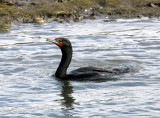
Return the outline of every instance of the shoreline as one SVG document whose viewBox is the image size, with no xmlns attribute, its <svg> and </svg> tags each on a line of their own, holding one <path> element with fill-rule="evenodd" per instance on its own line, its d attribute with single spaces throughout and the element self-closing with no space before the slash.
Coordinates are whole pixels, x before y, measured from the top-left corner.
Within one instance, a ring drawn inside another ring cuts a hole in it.
<svg viewBox="0 0 160 118">
<path fill-rule="evenodd" d="M 42 24 L 46 22 L 49 22 L 56 21 L 60 23 L 69 22 L 76 22 L 80 21 L 84 19 L 95 19 L 96 17 L 105 16 L 109 18 L 107 22 L 120 18 L 133 18 L 150 17 L 148 18 L 156 17 L 160 17 L 160 1 L 158 0 L 140 0 L 142 1 L 136 0 L 84 0 L 51 0 L 33 0 L 29 1 L 27 0 L 11 0 L 9 1 L 5 0 L 1 0 L 0 3 L 0 33 L 2 33 L 9 32 L 11 25 L 17 22 L 20 23 L 33 23 Z"/>
</svg>

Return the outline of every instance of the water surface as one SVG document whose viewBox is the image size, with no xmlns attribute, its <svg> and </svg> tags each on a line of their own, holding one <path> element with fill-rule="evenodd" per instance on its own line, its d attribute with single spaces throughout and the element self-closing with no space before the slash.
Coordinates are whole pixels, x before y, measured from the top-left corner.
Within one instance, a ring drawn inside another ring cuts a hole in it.
<svg viewBox="0 0 160 118">
<path fill-rule="evenodd" d="M 14 25 L 10 33 L 0 34 L 0 97 L 0 117 L 9 118 L 31 118 L 35 117 L 39 118 L 54 117 L 63 117 L 67 118 L 74 117 L 88 117 L 92 118 L 105 117 L 151 117 L 158 118 L 160 113 L 160 65 L 160 19 L 130 19 L 128 20 L 120 19 L 114 22 L 104 22 L 103 19 L 95 20 L 86 20 L 76 23 L 66 23 L 60 24 L 55 22 L 42 25 L 28 24 Z M 116 76 L 116 78 L 109 81 L 82 82 L 74 81 L 62 81 L 58 80 L 52 76 L 56 70 L 61 57 L 61 53 L 58 47 L 50 43 L 46 42 L 46 38 L 54 38 L 56 37 L 66 37 L 71 40 L 73 47 L 73 59 L 68 71 L 85 66 L 95 66 L 107 69 L 115 67 L 131 66 L 135 69 L 129 73 Z"/>
</svg>

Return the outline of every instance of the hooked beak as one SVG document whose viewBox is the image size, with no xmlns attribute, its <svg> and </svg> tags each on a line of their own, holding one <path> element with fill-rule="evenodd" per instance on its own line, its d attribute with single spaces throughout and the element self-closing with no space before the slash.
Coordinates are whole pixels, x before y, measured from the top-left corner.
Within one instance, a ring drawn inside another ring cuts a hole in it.
<svg viewBox="0 0 160 118">
<path fill-rule="evenodd" d="M 45 41 L 51 42 L 55 44 L 59 47 L 61 48 L 63 45 L 63 43 L 61 42 L 59 42 L 55 39 L 48 39 Z"/>
<path fill-rule="evenodd" d="M 59 43 L 54 39 L 49 39 L 49 37 L 46 41 L 53 43 L 57 45 Z"/>
</svg>

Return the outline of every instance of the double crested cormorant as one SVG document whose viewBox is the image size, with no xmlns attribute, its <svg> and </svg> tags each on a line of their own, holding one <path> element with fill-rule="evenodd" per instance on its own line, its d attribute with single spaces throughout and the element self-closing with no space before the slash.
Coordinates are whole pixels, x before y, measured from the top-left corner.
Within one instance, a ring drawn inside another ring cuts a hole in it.
<svg viewBox="0 0 160 118">
<path fill-rule="evenodd" d="M 55 76 L 60 79 L 73 79 L 71 80 L 83 79 L 81 80 L 88 78 L 93 79 L 93 78 L 95 79 L 103 77 L 106 75 L 106 76 L 111 75 L 113 75 L 121 73 L 125 73 L 129 71 L 129 69 L 127 68 L 120 70 L 122 69 L 117 69 L 107 70 L 95 67 L 83 67 L 70 72 L 70 74 L 65 74 L 67 73 L 67 69 L 71 61 L 72 57 L 72 46 L 70 41 L 66 38 L 58 38 L 54 39 L 48 39 L 46 40 L 55 44 L 61 49 L 62 55 L 61 61 L 57 70 L 56 71 Z"/>
</svg>

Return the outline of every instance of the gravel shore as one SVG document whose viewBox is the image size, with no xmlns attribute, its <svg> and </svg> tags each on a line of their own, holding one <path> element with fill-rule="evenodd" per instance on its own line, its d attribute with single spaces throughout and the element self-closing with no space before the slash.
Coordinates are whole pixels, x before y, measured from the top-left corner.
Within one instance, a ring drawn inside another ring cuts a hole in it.
<svg viewBox="0 0 160 118">
<path fill-rule="evenodd" d="M 34 23 L 43 24 L 41 23 L 56 21 L 61 23 L 66 22 L 77 22 L 87 18 L 88 19 L 94 19 L 101 16 L 107 16 L 112 20 L 116 19 L 117 18 L 132 18 L 139 17 L 137 18 L 146 17 L 159 17 L 160 15 L 160 1 L 158 0 L 105 0 L 0 0 L 0 31 L 1 33 L 9 31 L 11 24 L 17 23 Z"/>
</svg>

